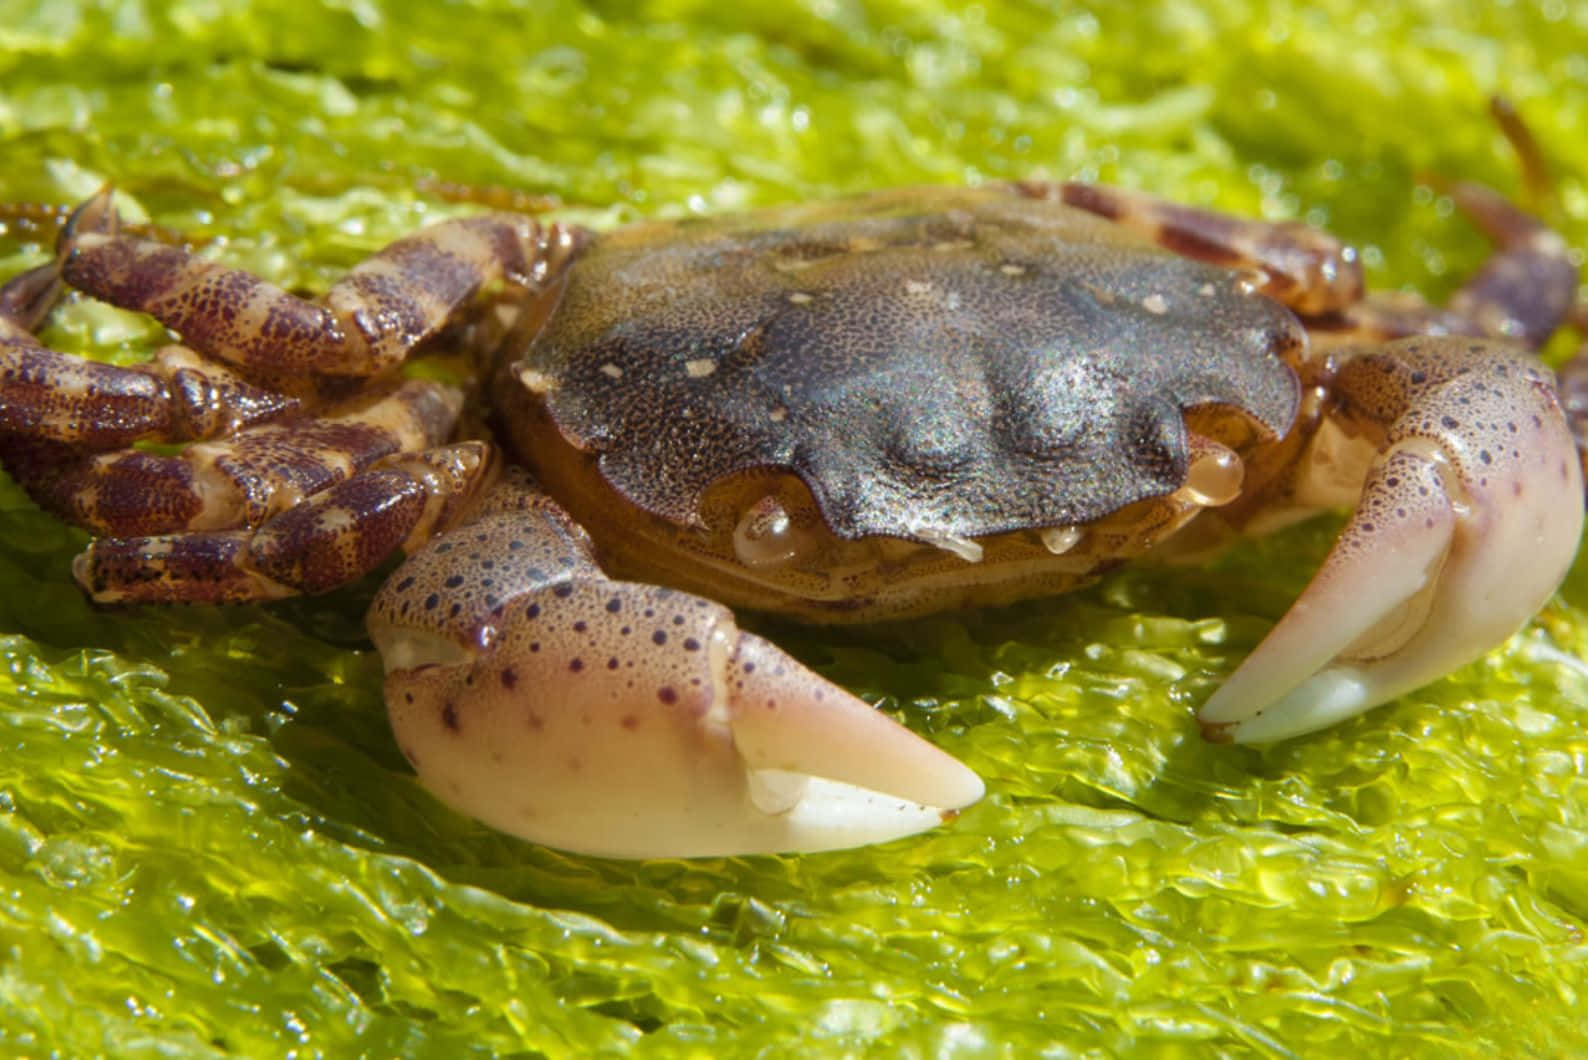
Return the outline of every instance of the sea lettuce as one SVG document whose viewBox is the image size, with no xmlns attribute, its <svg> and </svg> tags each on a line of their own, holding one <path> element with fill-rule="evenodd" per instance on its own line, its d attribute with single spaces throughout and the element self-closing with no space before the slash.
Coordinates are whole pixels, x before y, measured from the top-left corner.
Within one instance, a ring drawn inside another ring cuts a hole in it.
<svg viewBox="0 0 1588 1060">
<path fill-rule="evenodd" d="M 1503 649 L 1416 694 L 1329 732 L 1264 750 L 1208 746 L 1192 712 L 1295 596 L 1338 524 L 1310 523 L 1201 568 L 1130 570 L 1068 599 L 835 635 L 768 622 L 760 628 L 970 763 L 989 780 L 989 798 L 941 831 L 876 849 L 803 857 L 625 863 L 568 856 L 504 837 L 446 811 L 418 787 L 386 731 L 375 659 L 358 622 L 373 585 L 266 608 L 94 610 L 69 581 L 69 558 L 84 541 L 4 484 L 0 496 L 0 1052 L 114 1056 L 580 1054 L 1229 1055 L 1562 1055 L 1588 1050 L 1582 1011 L 1588 976 L 1588 569 Z M 1438 190 L 1442 179 L 1474 177 L 1519 194 L 1518 167 L 1484 109 L 1498 91 L 1521 107 L 1556 173 L 1556 195 L 1535 205 L 1579 247 L 1588 246 L 1588 9 L 1563 3 L 1472 5 L 1159 0 L 1144 5 L 803 0 L 629 4 L 513 1 L 0 0 L 0 200 L 67 204 L 114 180 L 124 209 L 290 287 L 319 290 L 353 260 L 428 220 L 495 202 L 603 226 L 895 184 L 1070 175 L 1125 183 L 1247 214 L 1324 223 L 1362 246 L 1373 284 L 1445 296 L 1484 251 Z M 134 361 L 164 337 L 140 318 L 73 301 L 44 333 L 57 348 Z M 0 246 L 3 274 L 45 259 L 48 228 L 11 220 Z"/>
</svg>

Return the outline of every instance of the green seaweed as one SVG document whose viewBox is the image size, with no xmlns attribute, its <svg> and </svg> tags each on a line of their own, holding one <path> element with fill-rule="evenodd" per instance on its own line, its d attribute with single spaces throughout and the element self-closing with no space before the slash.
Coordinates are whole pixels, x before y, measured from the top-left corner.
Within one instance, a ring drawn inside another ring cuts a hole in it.
<svg viewBox="0 0 1588 1060">
<path fill-rule="evenodd" d="M 1398 1055 L 1567 1054 L 1588 1050 L 1581 995 L 1588 986 L 1588 566 L 1506 647 L 1425 690 L 1326 733 L 1260 751 L 1203 744 L 1191 714 L 1300 589 L 1334 527 L 1312 523 L 1196 570 L 1135 569 L 1067 599 L 833 635 L 769 624 L 791 649 L 960 755 L 989 780 L 990 797 L 941 831 L 877 849 L 804 857 L 625 863 L 568 856 L 497 835 L 444 809 L 417 787 L 385 728 L 375 660 L 358 623 L 373 586 L 267 608 L 95 611 L 67 575 L 82 536 L 38 512 L 7 482 L 0 496 L 0 1051 L 27 1055 L 534 1054 L 1332 1055 L 1368 1048 Z M 1445 295 L 1484 250 L 1426 178 L 1473 177 L 1515 192 L 1518 168 L 1483 108 L 1496 91 L 1519 104 L 1557 170 L 1559 196 L 1539 206 L 1576 246 L 1588 248 L 1588 13 L 1573 5 L 1161 0 L 1155 4 L 536 2 L 0 0 L 0 200 L 69 204 L 114 179 L 129 213 L 215 243 L 215 252 L 288 285 L 317 289 L 358 257 L 431 218 L 474 208 L 447 201 L 447 183 L 560 199 L 556 214 L 601 225 L 902 183 L 1048 175 L 1115 180 L 1246 213 L 1323 222 L 1363 246 L 1373 284 Z M 45 335 L 58 348 L 136 360 L 163 337 L 138 318 L 75 301 L 56 314 Z M 0 273 L 44 260 L 37 236 L 19 227 L 0 240 Z"/>
</svg>

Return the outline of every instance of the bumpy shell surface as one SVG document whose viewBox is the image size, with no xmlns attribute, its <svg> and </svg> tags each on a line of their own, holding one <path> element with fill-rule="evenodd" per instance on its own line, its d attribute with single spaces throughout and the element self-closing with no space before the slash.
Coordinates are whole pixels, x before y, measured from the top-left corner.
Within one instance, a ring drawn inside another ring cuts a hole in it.
<svg viewBox="0 0 1588 1060">
<path fill-rule="evenodd" d="M 1234 406 L 1277 435 L 1288 429 L 1298 404 L 1296 376 L 1281 357 L 1304 342 L 1297 319 L 1276 303 L 1243 292 L 1236 275 L 1161 252 L 1091 215 L 1004 189 L 912 189 L 705 221 L 634 226 L 603 237 L 573 267 L 560 305 L 518 365 L 547 384 L 546 411 L 566 439 L 597 456 L 598 471 L 621 494 L 654 514 L 689 525 L 702 491 L 722 475 L 765 466 L 791 470 L 809 485 L 835 534 L 848 538 L 925 530 L 971 537 L 1019 529 L 1084 523 L 1182 484 L 1189 458 L 1182 410 L 1205 402 Z"/>
</svg>

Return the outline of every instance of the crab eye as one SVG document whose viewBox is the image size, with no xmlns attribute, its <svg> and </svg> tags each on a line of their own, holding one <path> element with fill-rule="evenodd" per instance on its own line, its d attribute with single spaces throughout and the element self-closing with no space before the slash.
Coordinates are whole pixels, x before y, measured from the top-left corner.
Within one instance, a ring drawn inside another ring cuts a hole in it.
<svg viewBox="0 0 1588 1060">
<path fill-rule="evenodd" d="M 733 544 L 736 558 L 747 567 L 758 569 L 789 564 L 806 552 L 811 542 L 811 535 L 801 529 L 778 498 L 770 495 L 761 498 L 749 507 L 740 518 L 733 532 Z"/>
<path fill-rule="evenodd" d="M 1194 502 L 1206 506 L 1226 505 L 1238 496 L 1244 479 L 1244 464 L 1237 453 L 1215 442 L 1205 440 L 1195 448 L 1183 488 Z"/>
</svg>

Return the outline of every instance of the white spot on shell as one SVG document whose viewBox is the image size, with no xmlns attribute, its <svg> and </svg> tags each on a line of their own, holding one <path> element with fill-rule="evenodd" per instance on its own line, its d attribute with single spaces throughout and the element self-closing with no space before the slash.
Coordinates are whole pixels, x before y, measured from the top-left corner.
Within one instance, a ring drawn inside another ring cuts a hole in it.
<svg viewBox="0 0 1588 1060">
<path fill-rule="evenodd" d="M 712 375 L 717 369 L 717 362 L 709 358 L 691 359 L 685 362 L 685 371 L 689 378 L 702 378 Z"/>
<path fill-rule="evenodd" d="M 1213 297 L 1216 292 L 1212 283 L 1205 283 L 1198 288 L 1197 293 L 1204 297 Z"/>
<path fill-rule="evenodd" d="M 932 289 L 932 284 L 926 281 L 906 280 L 904 286 L 906 293 L 913 295 L 924 295 L 930 293 Z"/>
<path fill-rule="evenodd" d="M 1025 266 L 1013 263 L 1005 263 L 1000 266 L 1000 272 L 1008 276 L 1020 276 L 1025 274 L 1027 270 Z"/>
<path fill-rule="evenodd" d="M 788 413 L 788 409 L 782 406 L 777 406 L 772 409 L 769 414 L 769 419 L 775 423 L 782 423 L 787 417 Z"/>
<path fill-rule="evenodd" d="M 618 366 L 609 362 L 601 365 L 599 369 L 602 374 L 614 380 L 623 378 L 623 370 Z"/>
<path fill-rule="evenodd" d="M 791 304 L 802 305 L 809 303 L 813 300 L 813 296 L 808 293 L 800 291 L 793 291 L 786 297 Z"/>
<path fill-rule="evenodd" d="M 1141 304 L 1144 309 L 1153 314 L 1161 315 L 1167 312 L 1169 306 L 1166 299 L 1162 294 L 1154 293 L 1144 298 Z"/>
<path fill-rule="evenodd" d="M 533 394 L 546 394 L 556 389 L 556 379 L 534 368 L 522 368 L 517 375 L 521 384 Z"/>
</svg>

